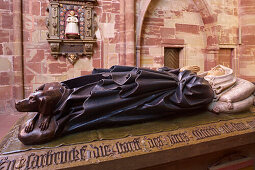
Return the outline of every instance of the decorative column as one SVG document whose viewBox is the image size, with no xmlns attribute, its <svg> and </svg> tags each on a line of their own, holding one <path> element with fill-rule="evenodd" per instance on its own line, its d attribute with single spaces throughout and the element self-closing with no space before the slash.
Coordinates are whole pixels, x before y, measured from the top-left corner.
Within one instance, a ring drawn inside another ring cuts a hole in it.
<svg viewBox="0 0 255 170">
<path fill-rule="evenodd" d="M 125 25 L 126 43 L 126 65 L 129 65 L 134 66 L 135 62 L 135 0 L 128 0 L 130 1 L 125 1 L 125 10 L 126 8 L 125 15 Z"/>
<path fill-rule="evenodd" d="M 135 0 L 126 1 L 124 0 L 120 0 L 120 46 L 120 62 L 119 60 L 120 65 L 127 65 L 134 66 L 135 64 Z"/>
<path fill-rule="evenodd" d="M 22 27 L 23 29 L 22 22 L 22 0 L 13 0 L 13 47 L 13 75 L 14 77 L 12 91 L 13 89 L 13 98 L 16 99 L 20 99 L 24 98 L 24 80 L 23 55 L 23 44 Z"/>
<path fill-rule="evenodd" d="M 119 22 L 120 26 L 120 39 L 119 41 L 120 45 L 119 60 L 119 64 L 121 65 L 125 65 L 126 63 L 126 46 L 125 39 L 126 41 L 125 32 L 125 10 L 126 12 L 125 7 L 125 0 L 120 0 L 120 24 Z"/>
<path fill-rule="evenodd" d="M 152 0 L 142 0 L 140 4 L 141 7 L 140 7 L 138 17 L 136 23 L 136 66 L 140 67 L 141 65 L 140 61 L 141 57 L 141 38 L 143 22 L 146 14 L 146 12 L 148 8 L 151 1 Z"/>
</svg>

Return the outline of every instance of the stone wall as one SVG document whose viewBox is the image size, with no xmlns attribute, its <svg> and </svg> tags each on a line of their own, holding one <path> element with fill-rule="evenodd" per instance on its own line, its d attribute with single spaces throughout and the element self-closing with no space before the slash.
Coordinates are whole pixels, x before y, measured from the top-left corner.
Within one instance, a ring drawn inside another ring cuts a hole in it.
<svg viewBox="0 0 255 170">
<path fill-rule="evenodd" d="M 180 57 L 180 66 L 189 65 L 198 65 L 201 67 L 201 71 L 207 70 L 216 65 L 217 63 L 218 52 L 220 48 L 238 48 L 238 4 L 237 0 L 233 0 L 229 1 L 225 0 L 221 1 L 193 0 L 162 0 L 158 1 L 151 1 L 144 19 L 142 36 L 141 37 L 141 66 L 150 67 L 159 67 L 164 65 L 164 47 L 179 47 L 183 48 L 183 53 Z M 233 60 L 237 57 L 234 55 Z"/>
<path fill-rule="evenodd" d="M 146 1 L 150 4 L 149 5 L 143 23 L 137 23 L 142 25 L 141 40 L 140 44 L 138 45 L 140 50 L 140 66 L 152 68 L 156 68 L 164 66 L 164 47 L 180 47 L 183 49 L 180 55 L 180 66 L 189 65 L 199 65 L 202 71 L 208 70 L 219 63 L 219 58 L 225 56 L 219 54 L 222 49 L 232 49 L 231 63 L 230 65 L 234 70 L 237 76 L 241 77 L 254 82 L 255 80 L 255 71 L 254 48 L 255 44 L 254 39 L 255 12 L 254 8 L 255 2 L 251 0 L 224 0 L 220 1 L 214 0 L 162 0 L 156 1 L 144 0 L 137 0 L 137 11 L 141 11 Z M 137 19 L 141 13 L 137 12 Z"/>
<path fill-rule="evenodd" d="M 125 33 L 128 31 L 125 25 L 129 22 L 125 20 L 125 15 L 131 13 L 124 12 L 130 3 L 127 3 L 123 0 L 98 0 L 98 5 L 95 10 L 97 14 L 98 29 L 96 33 L 98 41 L 95 50 L 94 56 L 90 58 L 85 57 L 78 60 L 75 65 L 70 64 L 66 58 L 62 57 L 56 60 L 51 56 L 49 46 L 46 37 L 47 29 L 45 25 L 45 21 L 47 14 L 46 9 L 48 5 L 48 0 L 24 0 L 23 15 L 24 54 L 25 97 L 43 83 L 55 81 L 61 81 L 90 73 L 93 68 L 97 68 L 104 67 L 108 68 L 113 65 L 120 64 L 134 65 L 133 61 L 128 58 L 133 58 L 134 52 L 126 50 L 126 46 L 129 42 L 134 43 L 134 40 L 129 40 Z M 134 31 L 134 23 L 129 23 L 129 27 Z"/>
<path fill-rule="evenodd" d="M 204 51 L 206 48 L 206 37 L 204 29 L 204 24 L 201 16 L 196 6 L 192 0 L 161 0 L 157 1 L 151 1 L 144 20 L 142 32 L 141 43 L 141 66 L 144 67 L 156 68 L 164 66 L 164 47 L 181 47 L 184 54 L 180 59 L 180 66 L 189 65 L 199 65 L 203 71 L 204 69 Z"/>
<path fill-rule="evenodd" d="M 0 113 L 14 112 L 14 105 L 15 99 L 19 99 L 23 98 L 22 73 L 22 60 L 21 27 L 20 28 L 21 21 L 21 17 L 20 13 L 21 5 L 18 0 L 1 0 L 0 3 Z"/>
<path fill-rule="evenodd" d="M 239 0 L 239 20 L 241 31 L 240 47 L 238 52 L 239 58 L 239 72 L 240 76 L 248 80 L 255 82 L 255 1 L 253 0 Z"/>
</svg>

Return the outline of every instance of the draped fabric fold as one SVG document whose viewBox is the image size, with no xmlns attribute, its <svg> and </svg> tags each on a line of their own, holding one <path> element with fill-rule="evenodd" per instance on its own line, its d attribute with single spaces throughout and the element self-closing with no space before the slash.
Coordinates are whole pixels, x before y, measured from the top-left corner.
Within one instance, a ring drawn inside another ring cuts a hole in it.
<svg viewBox="0 0 255 170">
<path fill-rule="evenodd" d="M 57 135 L 75 132 L 106 125 L 115 125 L 125 123 L 131 123 L 145 121 L 154 119 L 177 113 L 182 114 L 181 112 L 189 111 L 206 107 L 212 101 L 214 93 L 207 81 L 188 71 L 181 72 L 177 69 L 162 68 L 158 71 L 134 67 L 124 66 L 114 66 L 109 69 L 94 69 L 91 75 L 80 77 L 62 82 L 62 86 L 66 88 L 61 100 L 63 101 L 55 110 L 55 119 L 58 126 Z"/>
</svg>

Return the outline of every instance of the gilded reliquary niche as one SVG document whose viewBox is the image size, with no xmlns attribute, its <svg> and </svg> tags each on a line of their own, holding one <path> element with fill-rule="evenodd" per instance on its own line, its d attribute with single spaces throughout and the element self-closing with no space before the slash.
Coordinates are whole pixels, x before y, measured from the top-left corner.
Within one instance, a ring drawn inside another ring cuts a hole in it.
<svg viewBox="0 0 255 170">
<path fill-rule="evenodd" d="M 57 58 L 60 56 L 68 57 L 66 58 L 73 64 L 81 57 L 85 56 L 90 58 L 93 54 L 93 49 L 96 42 L 96 34 L 95 36 L 96 24 L 95 18 L 96 14 L 94 10 L 95 5 L 97 5 L 97 0 L 71 0 L 67 1 L 63 0 L 51 0 L 48 8 L 49 16 L 46 21 L 46 25 L 49 31 L 47 37 L 48 35 L 48 42 L 50 43 L 51 53 L 53 57 Z"/>
</svg>

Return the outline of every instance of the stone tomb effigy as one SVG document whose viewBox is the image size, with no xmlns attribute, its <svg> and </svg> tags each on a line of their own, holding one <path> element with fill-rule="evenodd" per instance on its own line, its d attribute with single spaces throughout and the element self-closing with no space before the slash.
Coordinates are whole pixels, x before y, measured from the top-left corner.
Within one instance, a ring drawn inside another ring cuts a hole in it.
<svg viewBox="0 0 255 170">
<path fill-rule="evenodd" d="M 187 116 L 177 116 L 144 123 L 118 127 L 104 128 L 77 133 L 62 137 L 42 145 L 24 145 L 17 139 L 19 124 L 23 121 L 22 119 L 17 122 L 0 144 L 1 151 L 0 156 L 0 169 L 63 169 L 67 168 L 106 169 L 135 169 L 144 168 L 190 158 L 214 152 L 255 143 L 255 113 L 253 107 L 249 112 L 234 114 L 221 114 L 217 115 L 209 112 L 199 113 L 196 112 L 187 114 Z"/>
</svg>

